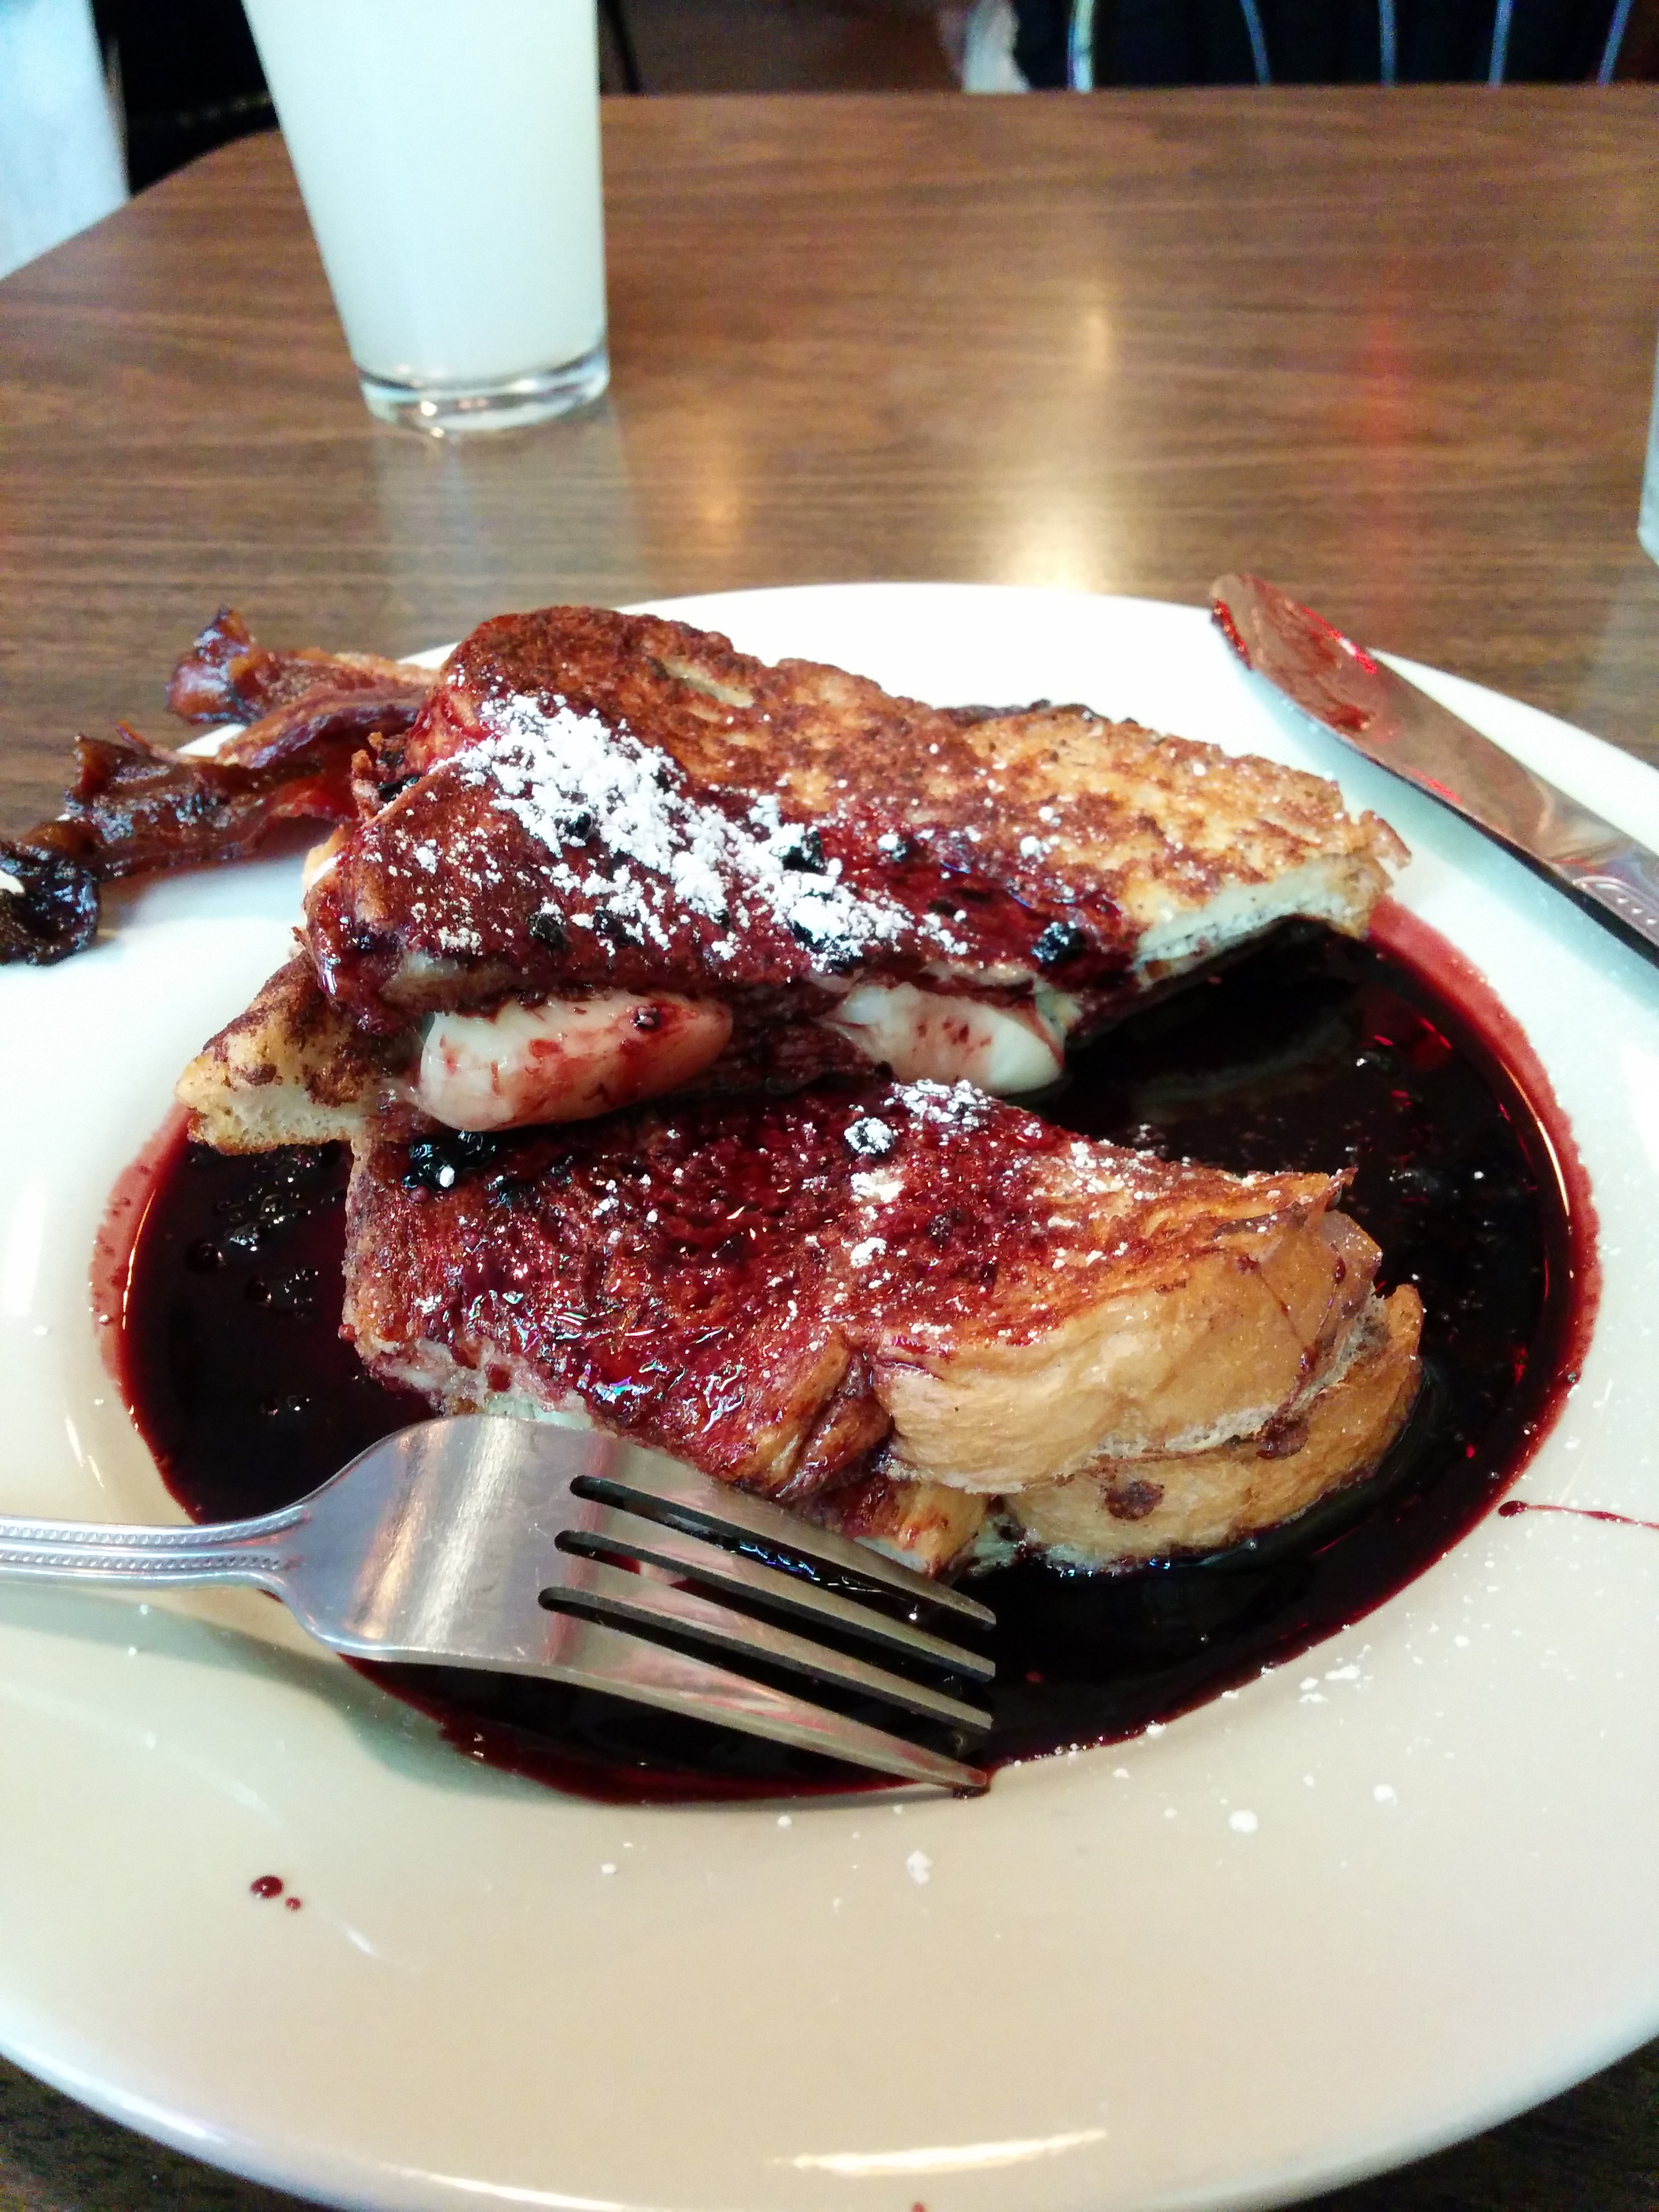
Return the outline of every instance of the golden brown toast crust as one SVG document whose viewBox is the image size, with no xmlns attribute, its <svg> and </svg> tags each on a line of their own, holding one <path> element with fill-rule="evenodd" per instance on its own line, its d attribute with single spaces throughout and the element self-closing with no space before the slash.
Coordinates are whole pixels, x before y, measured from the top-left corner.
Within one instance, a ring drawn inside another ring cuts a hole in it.
<svg viewBox="0 0 1659 2212">
<path fill-rule="evenodd" d="M 787 659 L 774 665 L 736 652 L 726 637 L 675 622 L 586 607 L 556 607 L 487 621 L 455 649 L 406 748 L 404 765 L 414 772 L 477 740 L 489 706 L 516 695 L 557 701 L 648 738 L 702 782 L 775 793 L 810 817 L 835 813 L 848 792 L 879 793 L 902 820 L 935 824 L 972 842 L 977 857 L 1010 883 L 1063 869 L 1073 896 L 1101 896 L 1139 918 L 1156 919 L 1169 901 L 1208 896 L 1224 882 L 1265 880 L 1301 863 L 1313 849 L 1342 854 L 1363 872 L 1404 859 L 1397 839 L 1376 817 L 1347 817 L 1330 781 L 1277 763 L 1106 720 L 1080 706 L 963 714 L 888 694 L 869 679 L 813 662 Z M 1022 847 L 1034 836 L 1047 848 L 1039 868 Z"/>
<path fill-rule="evenodd" d="M 820 1494 L 881 1449 L 892 1477 L 991 1495 L 1057 1480 L 1095 1458 L 1225 1440 L 1295 1413 L 1320 1385 L 1369 1286 L 1376 1248 L 1329 1210 L 1342 1181 L 1321 1175 L 1236 1176 L 1082 1140 L 963 1086 L 874 1085 L 738 1104 L 695 1105 L 482 1143 L 362 1149 L 350 1197 L 345 1328 L 370 1367 L 453 1407 L 507 1401 L 554 1408 L 581 1404 L 594 1419 L 685 1457 L 708 1472 L 793 1500 Z"/>
<path fill-rule="evenodd" d="M 804 1508 L 805 1517 L 842 1535 L 874 1546 L 922 1573 L 945 1575 L 968 1557 L 986 1526 L 993 1502 L 985 1498 L 935 1483 L 907 1481 L 876 1471 L 813 1497 Z"/>
<path fill-rule="evenodd" d="M 260 1151 L 280 1146 L 351 1140 L 363 1136 L 388 1082 L 384 1055 L 323 997 L 308 959 L 300 955 L 269 979 L 246 1009 L 212 1038 L 179 1078 L 174 1095 L 190 1110 L 190 1139 L 227 1152 Z"/>
<path fill-rule="evenodd" d="M 1213 1551 L 1294 1517 L 1317 1499 L 1373 1471 L 1401 1431 L 1417 1393 L 1422 1306 L 1416 1291 L 1404 1285 L 1375 1305 L 1364 1340 L 1339 1380 L 1312 1398 L 1301 1419 L 1263 1437 L 1234 1441 L 1203 1453 L 1097 1462 L 1063 1483 L 1027 1489 L 1007 1502 L 1025 1538 L 1078 1563 L 1100 1565 Z"/>
<path fill-rule="evenodd" d="M 413 1006 L 455 1007 L 574 988 L 723 988 L 726 982 L 802 988 L 825 972 L 915 974 L 933 965 L 1121 996 L 1296 912 L 1358 933 L 1404 851 L 1376 817 L 1348 817 L 1334 786 L 1304 773 L 1064 708 L 974 716 L 890 696 L 866 679 L 802 660 L 769 666 L 687 625 L 589 608 L 554 608 L 488 622 L 456 649 L 398 756 L 402 774 L 424 777 L 360 826 L 349 853 L 311 896 L 308 937 L 325 987 L 372 1025 L 395 1026 Z M 709 810 L 736 821 L 757 798 L 818 835 L 846 886 L 896 902 L 911 924 L 902 944 L 869 938 L 829 953 L 781 908 L 777 921 L 737 901 L 730 929 L 694 908 L 678 865 L 671 884 L 641 843 L 619 842 L 614 817 L 583 805 L 559 720 L 592 720 L 623 748 L 637 739 L 663 761 L 677 800 L 702 808 L 703 828 L 677 826 L 681 852 L 704 849 Z M 624 872 L 650 915 L 589 912 Z M 964 884 L 955 961 L 938 923 L 952 884 Z"/>
</svg>

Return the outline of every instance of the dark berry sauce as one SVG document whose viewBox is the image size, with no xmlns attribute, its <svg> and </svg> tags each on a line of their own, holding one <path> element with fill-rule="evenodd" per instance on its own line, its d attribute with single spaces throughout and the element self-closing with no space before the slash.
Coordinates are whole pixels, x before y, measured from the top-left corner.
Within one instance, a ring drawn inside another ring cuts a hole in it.
<svg viewBox="0 0 1659 2212">
<path fill-rule="evenodd" d="M 138 1221 L 120 1295 L 112 1296 L 102 1271 L 118 1263 L 101 1248 L 94 1289 L 98 1312 L 110 1314 L 127 1401 L 172 1492 L 194 1520 L 216 1521 L 264 1513 L 306 1494 L 379 1437 L 428 1413 L 424 1401 L 374 1382 L 338 1334 L 344 1196 L 350 1161 L 345 1148 L 293 1149 L 231 1158 L 186 1143 L 178 1123 L 153 1168 L 153 1190 Z"/>
<path fill-rule="evenodd" d="M 1477 974 L 1424 924 L 1390 907 L 1368 945 L 1289 933 L 1210 980 L 1133 1017 L 1077 1059 L 1066 1085 L 1036 1105 L 1065 1128 L 1236 1170 L 1355 1170 L 1346 1206 L 1383 1251 L 1382 1288 L 1413 1281 L 1425 1303 L 1425 1387 L 1407 1430 L 1376 1475 L 1283 1528 L 1215 1556 L 1091 1576 L 1024 1560 L 983 1575 L 974 1588 L 998 1613 L 992 1765 L 1122 1737 L 1194 1706 L 1358 1620 L 1412 1580 L 1491 1509 L 1552 1423 L 1587 1346 L 1597 1294 L 1594 1212 L 1570 1132 L 1526 1040 Z M 329 1149 L 228 1158 L 187 1146 L 175 1128 L 118 1191 L 100 1253 L 98 1287 L 128 1403 L 170 1487 L 192 1516 L 211 1521 L 265 1510 L 303 1495 L 377 1437 L 422 1415 L 420 1402 L 371 1382 L 337 1333 L 345 1158 Z M 845 1787 L 848 1777 L 821 1761 L 586 1692 L 508 1678 L 375 1667 L 366 1671 L 437 1718 L 462 1753 L 591 1796 L 641 1802 Z"/>
<path fill-rule="evenodd" d="M 1659 1534 L 1659 1522 L 1642 1519 L 1606 1509 L 1580 1507 L 1541 1501 L 1510 1499 L 1498 1507 L 1498 1516 L 1507 1518 L 1529 1513 L 1558 1515 L 1612 1525 L 1633 1528 Z"/>
</svg>

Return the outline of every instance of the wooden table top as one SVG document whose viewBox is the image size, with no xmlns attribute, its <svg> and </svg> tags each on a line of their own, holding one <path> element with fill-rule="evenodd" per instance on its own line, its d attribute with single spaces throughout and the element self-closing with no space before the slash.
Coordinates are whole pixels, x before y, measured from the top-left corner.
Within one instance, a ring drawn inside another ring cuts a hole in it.
<svg viewBox="0 0 1659 2212">
<path fill-rule="evenodd" d="M 14 829 L 55 805 L 68 735 L 121 717 L 163 736 L 158 689 L 171 659 L 226 599 L 273 641 L 404 650 L 450 637 L 506 606 L 837 579 L 938 578 L 1053 585 L 1197 601 L 1216 572 L 1249 565 L 1297 590 L 1363 639 L 1491 682 L 1659 761 L 1659 575 L 1633 535 L 1659 302 L 1659 90 L 1621 88 L 1218 91 L 971 100 L 951 96 L 690 99 L 614 103 L 605 127 L 615 385 L 586 416 L 496 442 L 434 444 L 373 424 L 362 408 L 279 143 L 255 138 L 223 150 L 0 285 L 0 421 L 4 421 L 0 811 Z M 1659 2045 L 1538 2112 L 1397 2177 L 1320 2201 L 1331 2212 L 1650 2212 L 1659 2197 Z M 0 2205 L 7 2212 L 265 2212 L 290 2201 L 155 2148 L 0 2065 Z"/>
</svg>

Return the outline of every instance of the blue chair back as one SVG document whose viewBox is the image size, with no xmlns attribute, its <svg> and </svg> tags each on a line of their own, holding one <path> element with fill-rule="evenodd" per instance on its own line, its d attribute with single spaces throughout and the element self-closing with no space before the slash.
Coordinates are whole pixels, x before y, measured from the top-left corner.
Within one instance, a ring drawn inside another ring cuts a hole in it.
<svg viewBox="0 0 1659 2212">
<path fill-rule="evenodd" d="M 1630 24 L 1632 0 L 1018 0 L 1015 61 L 1032 85 L 1088 90 L 1106 84 L 1482 81 L 1488 82 L 1611 80 Z"/>
</svg>

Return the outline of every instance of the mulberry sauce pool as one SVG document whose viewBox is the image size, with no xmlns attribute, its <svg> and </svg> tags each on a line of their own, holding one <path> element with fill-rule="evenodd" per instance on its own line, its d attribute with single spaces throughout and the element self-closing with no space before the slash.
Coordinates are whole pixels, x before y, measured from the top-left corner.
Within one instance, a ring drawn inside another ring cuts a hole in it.
<svg viewBox="0 0 1659 2212">
<path fill-rule="evenodd" d="M 1091 1575 L 1021 1561 L 981 1576 L 973 1588 L 997 1612 L 995 1725 L 983 1757 L 992 1765 L 1127 1736 L 1206 1700 L 1347 1626 L 1409 1583 L 1489 1510 L 1551 1424 L 1587 1344 L 1596 1292 L 1594 1214 L 1570 1132 L 1526 1041 L 1474 969 L 1423 924 L 1386 906 L 1369 944 L 1291 935 L 1127 1021 L 1075 1060 L 1068 1085 L 1038 1109 L 1076 1132 L 1237 1170 L 1356 1170 L 1346 1207 L 1382 1249 L 1382 1288 L 1412 1280 L 1425 1300 L 1425 1386 L 1407 1428 L 1376 1474 L 1279 1529 L 1212 1557 Z M 172 1492 L 194 1519 L 222 1520 L 267 1510 L 306 1494 L 365 1446 L 427 1409 L 372 1381 L 337 1334 L 347 1158 L 337 1148 L 226 1158 L 187 1145 L 176 1133 L 134 1169 L 112 1201 L 98 1259 L 115 1352 L 128 1404 Z M 375 1666 L 364 1671 L 434 1716 L 461 1752 L 589 1796 L 637 1802 L 846 1788 L 848 1776 L 823 1760 L 554 1684 Z"/>
</svg>

